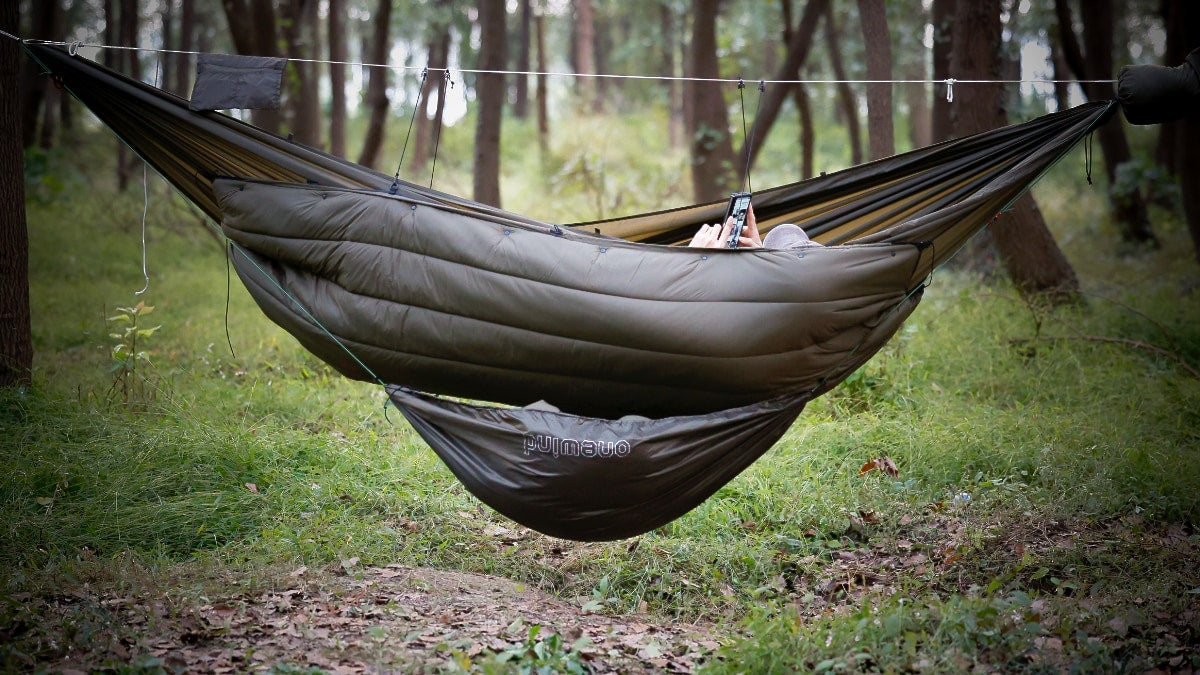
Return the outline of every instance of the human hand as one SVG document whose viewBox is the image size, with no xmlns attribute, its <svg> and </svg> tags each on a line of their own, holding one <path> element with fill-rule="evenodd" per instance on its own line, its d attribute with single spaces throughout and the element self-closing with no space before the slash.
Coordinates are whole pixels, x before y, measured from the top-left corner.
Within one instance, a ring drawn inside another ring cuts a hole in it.
<svg viewBox="0 0 1200 675">
<path fill-rule="evenodd" d="M 734 226 L 734 217 L 729 217 L 723 225 L 713 224 L 702 225 L 689 243 L 689 247 L 714 248 L 724 248 Z M 738 247 L 762 247 L 761 237 L 758 231 L 752 204 L 748 210 L 745 225 L 739 238 Z"/>
</svg>

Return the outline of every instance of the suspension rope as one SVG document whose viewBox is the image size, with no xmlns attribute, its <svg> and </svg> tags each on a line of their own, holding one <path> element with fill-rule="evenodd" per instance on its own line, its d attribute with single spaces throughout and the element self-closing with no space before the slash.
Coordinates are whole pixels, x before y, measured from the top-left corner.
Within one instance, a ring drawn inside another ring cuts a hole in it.
<svg viewBox="0 0 1200 675">
<path fill-rule="evenodd" d="M 959 84 L 1072 84 L 1115 84 L 1117 79 L 1061 79 L 1041 78 L 1019 79 L 955 79 L 910 78 L 906 79 L 763 79 L 759 81 L 764 84 L 944 84 L 952 86 Z M 729 83 L 736 84 L 741 78 L 705 78 L 685 76 L 588 73 L 579 73 L 560 71 L 469 69 L 457 67 L 456 72 L 475 74 L 569 77 L 599 79 Z M 31 43 L 60 46 L 126 50 L 170 54 L 198 56 L 209 52 L 179 50 L 134 46 L 107 45 L 98 43 L 39 40 L 25 40 Z M 451 69 L 338 60 L 289 58 L 285 60 L 301 63 L 352 66 L 363 68 L 384 68 L 403 71 L 421 71 L 449 73 Z M 18 40 L 16 36 L 0 31 L 3 36 Z"/>
<path fill-rule="evenodd" d="M 407 148 L 412 132 L 414 122 L 421 103 L 421 95 L 424 89 L 428 72 L 428 69 L 423 69 L 420 76 L 420 84 L 418 87 L 417 96 L 413 108 L 397 168 L 391 185 L 388 192 L 393 195 L 397 193 L 399 182 L 399 174 L 403 163 Z"/>
<path fill-rule="evenodd" d="M 743 80 L 738 80 L 738 86 L 743 128 L 743 135 L 746 147 L 746 159 L 744 176 L 746 191 L 753 193 L 751 178 L 751 165 L 753 145 L 759 120 L 759 112 L 761 108 L 762 97 L 765 90 L 765 82 L 760 80 L 758 88 L 759 94 L 754 117 L 754 124 L 747 133 L 744 98 L 743 92 L 745 87 Z"/>
</svg>

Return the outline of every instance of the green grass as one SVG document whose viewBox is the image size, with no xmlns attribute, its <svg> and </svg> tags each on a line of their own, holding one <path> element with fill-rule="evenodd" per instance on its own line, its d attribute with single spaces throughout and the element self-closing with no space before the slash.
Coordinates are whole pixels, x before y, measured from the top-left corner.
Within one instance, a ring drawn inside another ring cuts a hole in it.
<svg viewBox="0 0 1200 675">
<path fill-rule="evenodd" d="M 834 392 L 813 402 L 781 442 L 753 466 L 684 518 L 633 541 L 579 545 L 527 535 L 470 496 L 394 410 L 386 414 L 379 387 L 343 380 L 264 318 L 234 278 L 229 295 L 222 249 L 153 178 L 148 231 L 150 324 L 163 326 L 146 341 L 150 363 L 138 369 L 148 388 L 130 406 L 113 399 L 108 315 L 139 300 L 141 189 L 116 196 L 102 171 L 76 174 L 72 157 L 102 157 L 110 141 L 86 138 L 67 156 L 50 157 L 42 176 L 62 174 L 65 186 L 42 184 L 29 207 L 36 386 L 0 397 L 0 593 L 10 596 L 113 574 L 131 558 L 152 572 L 192 565 L 207 569 L 329 568 L 355 557 L 364 565 L 404 564 L 494 574 L 537 586 L 581 607 L 714 622 L 726 639 L 708 665 L 716 672 L 790 672 L 798 669 L 956 672 L 977 663 L 1018 670 L 1155 668 L 1180 654 L 1154 641 L 1144 623 L 1115 639 L 1104 630 L 1134 608 L 1196 609 L 1186 556 L 1195 552 L 1200 511 L 1200 471 L 1193 470 L 1200 439 L 1200 385 L 1172 357 L 1097 337 L 1147 342 L 1200 367 L 1200 279 L 1184 226 L 1166 213 L 1155 213 L 1164 249 L 1122 256 L 1105 220 L 1101 188 L 1084 186 L 1077 166 L 1060 166 L 1037 191 L 1042 208 L 1082 279 L 1086 302 L 1052 309 L 1030 307 L 1008 287 L 940 271 L 913 318 L 883 352 Z M 684 203 L 683 172 L 669 156 L 637 163 L 645 137 L 605 146 L 605 120 L 582 120 L 576 137 L 555 146 L 550 158 L 514 151 L 516 165 L 544 182 L 507 179 L 508 208 L 553 220 L 574 220 L 656 208 L 650 193 Z M 900 476 L 858 475 L 861 465 L 880 455 L 896 460 Z M 836 582 L 846 565 L 867 566 L 883 583 Z M 442 189 L 458 190 L 463 169 L 447 159 Z M 1172 526 L 1184 533 L 1175 559 L 1159 545 Z M 511 125 L 515 147 L 537 147 L 531 129 Z M 1182 653 L 1196 659 L 1195 629 Z M 548 184 L 561 192 L 543 204 Z"/>
</svg>

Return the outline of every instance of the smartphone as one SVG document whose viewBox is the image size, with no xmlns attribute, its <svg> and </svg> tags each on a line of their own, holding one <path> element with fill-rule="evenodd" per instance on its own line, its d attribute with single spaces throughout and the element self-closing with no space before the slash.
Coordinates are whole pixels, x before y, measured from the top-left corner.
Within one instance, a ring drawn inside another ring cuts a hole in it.
<svg viewBox="0 0 1200 675">
<path fill-rule="evenodd" d="M 751 199 L 751 192 L 737 192 L 732 194 L 726 214 L 722 222 L 722 227 L 732 216 L 734 220 L 733 226 L 726 244 L 728 248 L 737 248 L 744 228 Z"/>
</svg>

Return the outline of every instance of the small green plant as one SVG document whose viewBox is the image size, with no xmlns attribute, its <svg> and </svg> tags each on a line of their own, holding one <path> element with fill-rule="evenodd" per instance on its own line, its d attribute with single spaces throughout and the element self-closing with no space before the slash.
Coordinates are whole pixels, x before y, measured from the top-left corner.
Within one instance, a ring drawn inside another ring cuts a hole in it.
<svg viewBox="0 0 1200 675">
<path fill-rule="evenodd" d="M 580 650 L 591 643 L 586 637 L 582 637 L 569 644 L 565 644 L 562 636 L 555 632 L 542 639 L 537 639 L 543 626 L 534 624 L 529 627 L 528 635 L 526 639 L 495 655 L 494 662 L 508 666 L 523 675 L 562 674 L 579 674 L 591 672 Z"/>
<path fill-rule="evenodd" d="M 161 326 L 145 327 L 141 324 L 141 318 L 152 312 L 154 308 L 143 301 L 132 307 L 118 307 L 115 314 L 106 319 L 117 330 L 109 335 L 115 341 L 111 350 L 112 361 L 110 369 L 113 379 L 108 395 L 110 399 L 117 398 L 125 405 L 146 401 L 148 393 L 153 391 L 153 387 L 147 387 L 147 378 L 140 372 L 141 366 L 150 364 L 148 352 L 141 348 L 143 342 L 151 337 Z"/>
</svg>

